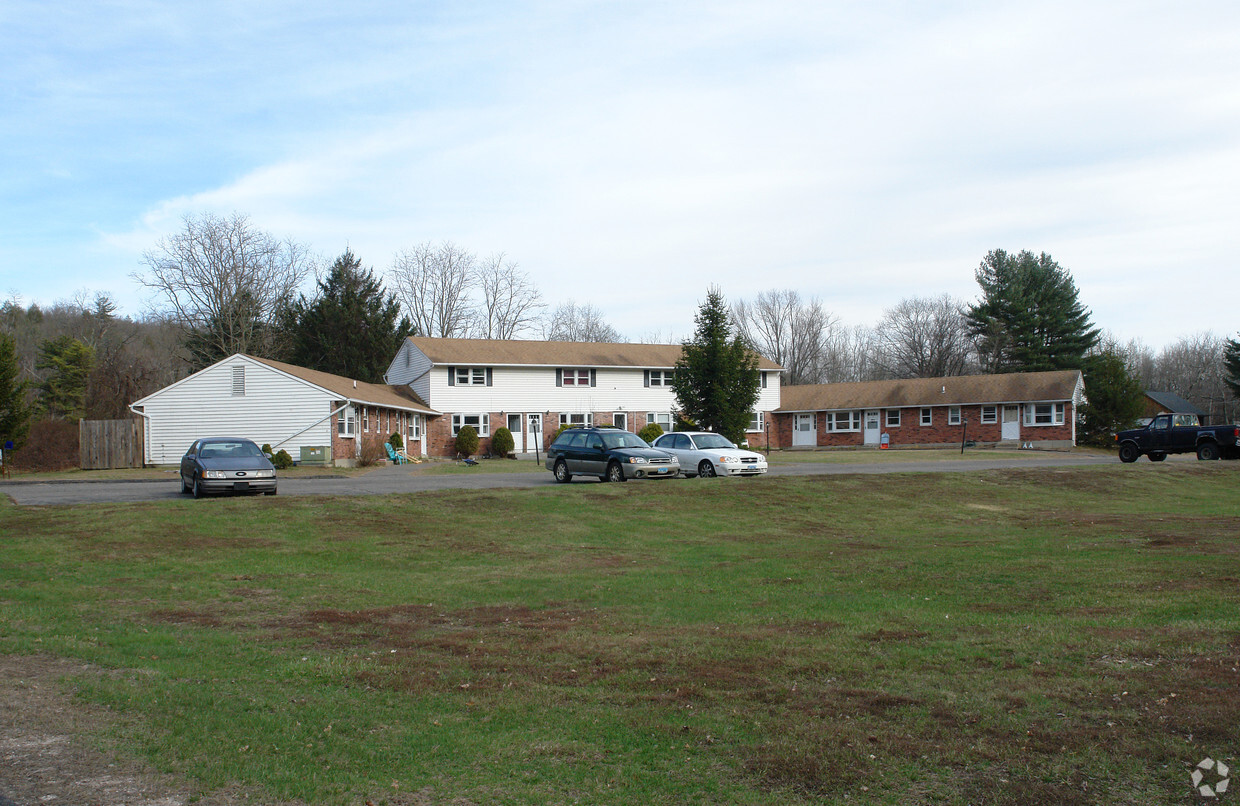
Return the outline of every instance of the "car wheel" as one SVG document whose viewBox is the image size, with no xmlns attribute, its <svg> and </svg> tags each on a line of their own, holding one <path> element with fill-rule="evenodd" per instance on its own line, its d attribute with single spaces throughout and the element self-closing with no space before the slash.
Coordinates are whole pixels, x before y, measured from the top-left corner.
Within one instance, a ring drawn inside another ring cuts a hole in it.
<svg viewBox="0 0 1240 806">
<path fill-rule="evenodd" d="M 1135 446 L 1131 444 L 1122 444 L 1119 449 L 1119 458 L 1122 463 L 1131 463 L 1136 461 L 1139 457 L 1139 452 Z"/>
<path fill-rule="evenodd" d="M 607 467 L 606 481 L 611 482 L 622 482 L 626 480 L 624 474 L 623 469 L 618 462 L 613 462 Z"/>
<path fill-rule="evenodd" d="M 192 494 L 195 499 L 202 499 L 204 492 L 201 486 L 199 478 L 195 477 L 192 484 Z"/>
<path fill-rule="evenodd" d="M 1149 460 L 1153 462 L 1160 462 L 1166 459 L 1167 455 L 1166 453 L 1162 453 L 1150 453 L 1148 456 Z"/>
<path fill-rule="evenodd" d="M 1198 459 L 1202 461 L 1212 461 L 1219 459 L 1219 448 L 1215 443 L 1209 442 L 1205 442 L 1198 446 L 1197 454 Z"/>
<path fill-rule="evenodd" d="M 573 476 L 569 473 L 565 462 L 561 460 L 554 465 L 554 476 L 557 482 L 564 483 L 570 482 Z"/>
<path fill-rule="evenodd" d="M 709 478 L 716 477 L 716 472 L 712 462 L 709 460 L 703 460 L 698 467 L 698 476 L 701 478 Z"/>
<path fill-rule="evenodd" d="M 185 481 L 185 477 L 183 475 L 179 477 L 181 489 L 180 490 L 181 494 L 187 494 L 191 492 L 191 488 L 189 484 Z"/>
</svg>

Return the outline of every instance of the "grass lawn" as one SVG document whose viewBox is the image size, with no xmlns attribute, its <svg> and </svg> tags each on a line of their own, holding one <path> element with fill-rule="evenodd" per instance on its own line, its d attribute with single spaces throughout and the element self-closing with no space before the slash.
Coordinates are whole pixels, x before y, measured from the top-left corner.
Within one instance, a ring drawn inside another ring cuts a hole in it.
<svg viewBox="0 0 1240 806">
<path fill-rule="evenodd" d="M 744 484 L 573 485 L 534 490 L 449 492 L 347 499 L 289 497 L 26 509 L 0 502 L 0 654 L 46 653 L 88 661 L 105 672 L 71 680 L 80 697 L 124 717 L 105 740 L 205 789 L 255 787 L 268 799 L 329 803 L 799 804 L 804 803 L 1189 803 L 1191 765 L 1240 752 L 1240 463 L 1215 462 L 939 474 L 764 478 Z"/>
<path fill-rule="evenodd" d="M 492 473 L 550 473 L 541 462 L 537 463 L 532 459 L 497 459 L 477 460 L 477 464 L 472 466 L 466 465 L 461 462 L 449 460 L 429 460 L 419 465 L 408 465 L 411 471 L 420 475 L 474 475 Z"/>
<path fill-rule="evenodd" d="M 964 453 L 958 448 L 906 448 L 883 450 L 872 448 L 853 448 L 829 450 L 774 450 L 769 453 L 768 464 L 780 464 L 825 463 L 832 464 L 933 462 L 946 461 L 1000 459 L 1006 460 L 1044 457 L 1048 451 L 979 447 L 966 448 Z M 1096 454 L 1101 453 L 1112 456 L 1116 452 L 1087 448 L 1073 448 L 1071 452 Z"/>
</svg>

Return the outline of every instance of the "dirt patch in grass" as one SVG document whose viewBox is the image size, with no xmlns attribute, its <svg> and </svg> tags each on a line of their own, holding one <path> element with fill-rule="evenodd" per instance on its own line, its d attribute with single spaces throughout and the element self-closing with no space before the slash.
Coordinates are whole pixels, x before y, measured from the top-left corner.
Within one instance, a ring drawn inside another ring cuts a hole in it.
<svg viewBox="0 0 1240 806">
<path fill-rule="evenodd" d="M 1031 522 L 1061 525 L 1065 530 L 1088 533 L 1092 536 L 1098 537 L 1109 534 L 1123 535 L 1123 541 L 1154 549 L 1173 549 L 1196 554 L 1235 554 L 1240 552 L 1240 543 L 1234 539 L 1240 532 L 1240 517 L 1179 515 L 1174 518 L 1153 518 L 1141 515 L 1123 515 L 1077 512 L 1040 512 L 1030 517 Z"/>
<path fill-rule="evenodd" d="M 0 656 L 0 803 L 6 798 L 18 804 L 53 803 L 76 804 L 128 804 L 132 806 L 223 806 L 240 803 L 269 803 L 277 806 L 277 801 L 262 793 L 230 788 L 209 792 L 195 788 L 191 783 L 159 772 L 109 746 L 107 736 L 120 719 L 108 710 L 84 704 L 73 696 L 73 686 L 65 678 L 90 678 L 105 675 L 103 670 L 78 662 L 44 656 Z"/>
</svg>

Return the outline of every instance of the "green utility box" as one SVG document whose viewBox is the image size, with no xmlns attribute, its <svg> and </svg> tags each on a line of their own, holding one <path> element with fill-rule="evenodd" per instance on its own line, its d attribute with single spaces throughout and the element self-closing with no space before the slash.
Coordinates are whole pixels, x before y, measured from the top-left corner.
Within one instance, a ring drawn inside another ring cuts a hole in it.
<svg viewBox="0 0 1240 806">
<path fill-rule="evenodd" d="M 331 461 L 331 446 L 302 446 L 300 449 L 300 465 L 328 465 Z"/>
</svg>

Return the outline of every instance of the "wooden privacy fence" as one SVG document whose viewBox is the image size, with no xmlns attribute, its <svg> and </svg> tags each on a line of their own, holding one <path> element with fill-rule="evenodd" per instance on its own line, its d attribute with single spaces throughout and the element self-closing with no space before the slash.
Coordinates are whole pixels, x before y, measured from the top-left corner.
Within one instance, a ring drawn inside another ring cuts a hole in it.
<svg viewBox="0 0 1240 806">
<path fill-rule="evenodd" d="M 143 439 L 143 421 L 139 418 L 112 420 L 79 420 L 80 465 L 83 470 L 142 467 L 144 462 Z"/>
</svg>

